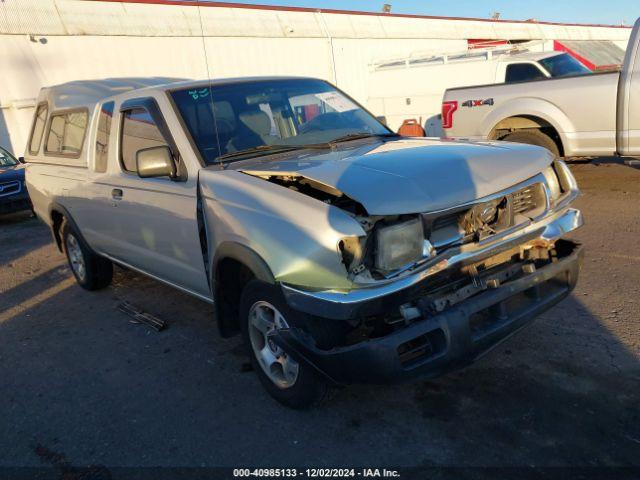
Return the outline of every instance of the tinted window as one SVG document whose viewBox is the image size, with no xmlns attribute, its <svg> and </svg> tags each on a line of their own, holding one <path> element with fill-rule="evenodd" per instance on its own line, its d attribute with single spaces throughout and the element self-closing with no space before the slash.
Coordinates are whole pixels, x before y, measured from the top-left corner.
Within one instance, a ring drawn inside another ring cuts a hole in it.
<svg viewBox="0 0 640 480">
<path fill-rule="evenodd" d="M 182 118 L 206 163 L 215 163 L 220 155 L 251 149 L 260 146 L 296 146 L 327 142 L 349 134 L 389 135 L 390 131 L 348 97 L 324 81 L 309 79 L 291 79 L 242 82 L 177 90 L 171 94 Z"/>
<path fill-rule="evenodd" d="M 44 152 L 50 154 L 76 157 L 80 155 L 86 129 L 88 116 L 86 111 L 75 111 L 62 114 L 52 114 Z"/>
<path fill-rule="evenodd" d="M 18 164 L 18 162 L 9 152 L 4 149 L 0 147 L 0 167 L 14 166 Z"/>
<path fill-rule="evenodd" d="M 506 76 L 506 82 L 508 83 L 526 81 L 544 78 L 546 78 L 545 76 L 537 66 L 527 63 L 518 63 L 514 64 L 507 65 Z"/>
<path fill-rule="evenodd" d="M 136 108 L 123 112 L 122 127 L 121 156 L 122 167 L 129 172 L 137 172 L 136 157 L 137 150 L 148 148 L 167 145 L 160 131 L 154 122 L 151 116 L 145 108 Z"/>
<path fill-rule="evenodd" d="M 569 54 L 563 54 L 551 57 L 540 60 L 540 64 L 549 72 L 552 77 L 561 77 L 586 74 L 591 73 L 591 71 L 581 63 Z"/>
<path fill-rule="evenodd" d="M 105 172 L 107 168 L 109 142 L 114 106 L 114 102 L 108 102 L 102 105 L 98 121 L 96 137 L 95 171 L 100 172 Z"/>
<path fill-rule="evenodd" d="M 29 153 L 36 154 L 40 150 L 40 146 L 43 133 L 48 110 L 47 104 L 42 104 L 37 107 L 35 115 L 33 128 L 29 145 Z"/>
</svg>

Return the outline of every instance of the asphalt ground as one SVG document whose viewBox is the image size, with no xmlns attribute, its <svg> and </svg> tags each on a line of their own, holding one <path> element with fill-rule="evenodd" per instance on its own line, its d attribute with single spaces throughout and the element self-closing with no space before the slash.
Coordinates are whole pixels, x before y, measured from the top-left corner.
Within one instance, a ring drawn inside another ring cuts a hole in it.
<svg viewBox="0 0 640 480">
<path fill-rule="evenodd" d="M 640 172 L 613 158 L 571 164 L 584 194 L 575 203 L 584 212 L 587 224 L 572 237 L 586 246 L 584 266 L 574 294 L 538 319 L 533 325 L 472 366 L 436 380 L 392 386 L 356 386 L 340 390 L 322 408 L 303 412 L 285 409 L 264 393 L 254 373 L 248 370 L 239 338 L 220 339 L 211 306 L 140 275 L 117 269 L 113 286 L 99 292 L 87 293 L 74 283 L 62 255 L 54 248 L 46 227 L 26 214 L 0 218 L 0 466 L 48 466 L 62 474 L 67 465 L 112 467 L 311 466 L 613 467 L 640 466 Z M 159 333 L 132 321 L 116 308 L 125 299 L 168 322 L 168 328 Z"/>
</svg>

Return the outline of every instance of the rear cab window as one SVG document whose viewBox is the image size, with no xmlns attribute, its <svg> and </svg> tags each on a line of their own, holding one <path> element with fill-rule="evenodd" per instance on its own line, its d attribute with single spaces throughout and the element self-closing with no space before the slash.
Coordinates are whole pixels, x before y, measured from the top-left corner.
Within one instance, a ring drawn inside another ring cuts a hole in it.
<svg viewBox="0 0 640 480">
<path fill-rule="evenodd" d="M 507 83 L 520 82 L 541 79 L 547 78 L 543 72 L 537 66 L 532 63 L 512 63 L 507 66 L 505 81 Z"/>
<path fill-rule="evenodd" d="M 130 173 L 137 173 L 136 154 L 139 150 L 147 148 L 162 146 L 170 146 L 167 142 L 149 112 L 145 108 L 137 107 L 122 111 L 121 135 L 120 150 L 120 159 L 123 170 Z"/>
<path fill-rule="evenodd" d="M 96 133 L 95 150 L 95 160 L 94 169 L 96 172 L 103 173 L 107 171 L 110 136 L 115 102 L 111 101 L 103 104 L 100 109 Z"/>
<path fill-rule="evenodd" d="M 51 115 L 50 121 L 45 143 L 45 154 L 48 155 L 74 158 L 78 158 L 81 154 L 88 122 L 88 111 L 85 109 L 79 109 L 60 113 L 54 112 Z"/>
</svg>

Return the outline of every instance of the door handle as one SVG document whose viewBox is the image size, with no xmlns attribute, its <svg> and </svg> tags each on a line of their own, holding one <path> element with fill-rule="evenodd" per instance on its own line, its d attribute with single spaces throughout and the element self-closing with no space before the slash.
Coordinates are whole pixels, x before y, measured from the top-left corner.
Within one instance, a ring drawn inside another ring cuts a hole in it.
<svg viewBox="0 0 640 480">
<path fill-rule="evenodd" d="M 112 192 L 112 198 L 115 200 L 121 200 L 123 196 L 123 192 L 122 189 L 113 189 Z"/>
</svg>

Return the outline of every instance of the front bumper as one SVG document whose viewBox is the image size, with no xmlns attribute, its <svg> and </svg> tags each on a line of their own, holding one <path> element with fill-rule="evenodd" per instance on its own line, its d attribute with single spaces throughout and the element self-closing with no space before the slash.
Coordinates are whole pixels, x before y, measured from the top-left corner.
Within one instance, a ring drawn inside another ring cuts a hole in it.
<svg viewBox="0 0 640 480">
<path fill-rule="evenodd" d="M 583 216 L 579 210 L 568 208 L 537 222 L 503 236 L 498 239 L 480 243 L 474 250 L 452 249 L 446 255 L 437 257 L 420 269 L 411 274 L 383 285 L 355 289 L 347 293 L 332 291 L 312 291 L 304 290 L 288 285 L 282 285 L 283 294 L 289 306 L 295 310 L 328 319 L 343 320 L 383 314 L 396 310 L 410 298 L 420 292 L 431 277 L 445 270 L 475 263 L 529 242 L 553 243 L 561 237 L 583 225 Z"/>
<path fill-rule="evenodd" d="M 25 210 L 31 209 L 31 204 L 29 196 L 26 190 L 24 188 L 18 193 L 8 195 L 0 196 L 0 214 L 7 214 Z"/>
<path fill-rule="evenodd" d="M 581 247 L 572 244 L 573 251 L 557 261 L 493 290 L 489 290 L 461 302 L 437 315 L 428 316 L 384 337 L 369 340 L 350 346 L 321 351 L 300 331 L 294 328 L 278 330 L 273 333 L 273 340 L 301 361 L 309 364 L 335 383 L 391 383 L 416 377 L 429 378 L 438 376 L 448 371 L 469 364 L 530 323 L 533 319 L 563 299 L 574 289 L 578 276 L 582 254 Z"/>
</svg>

